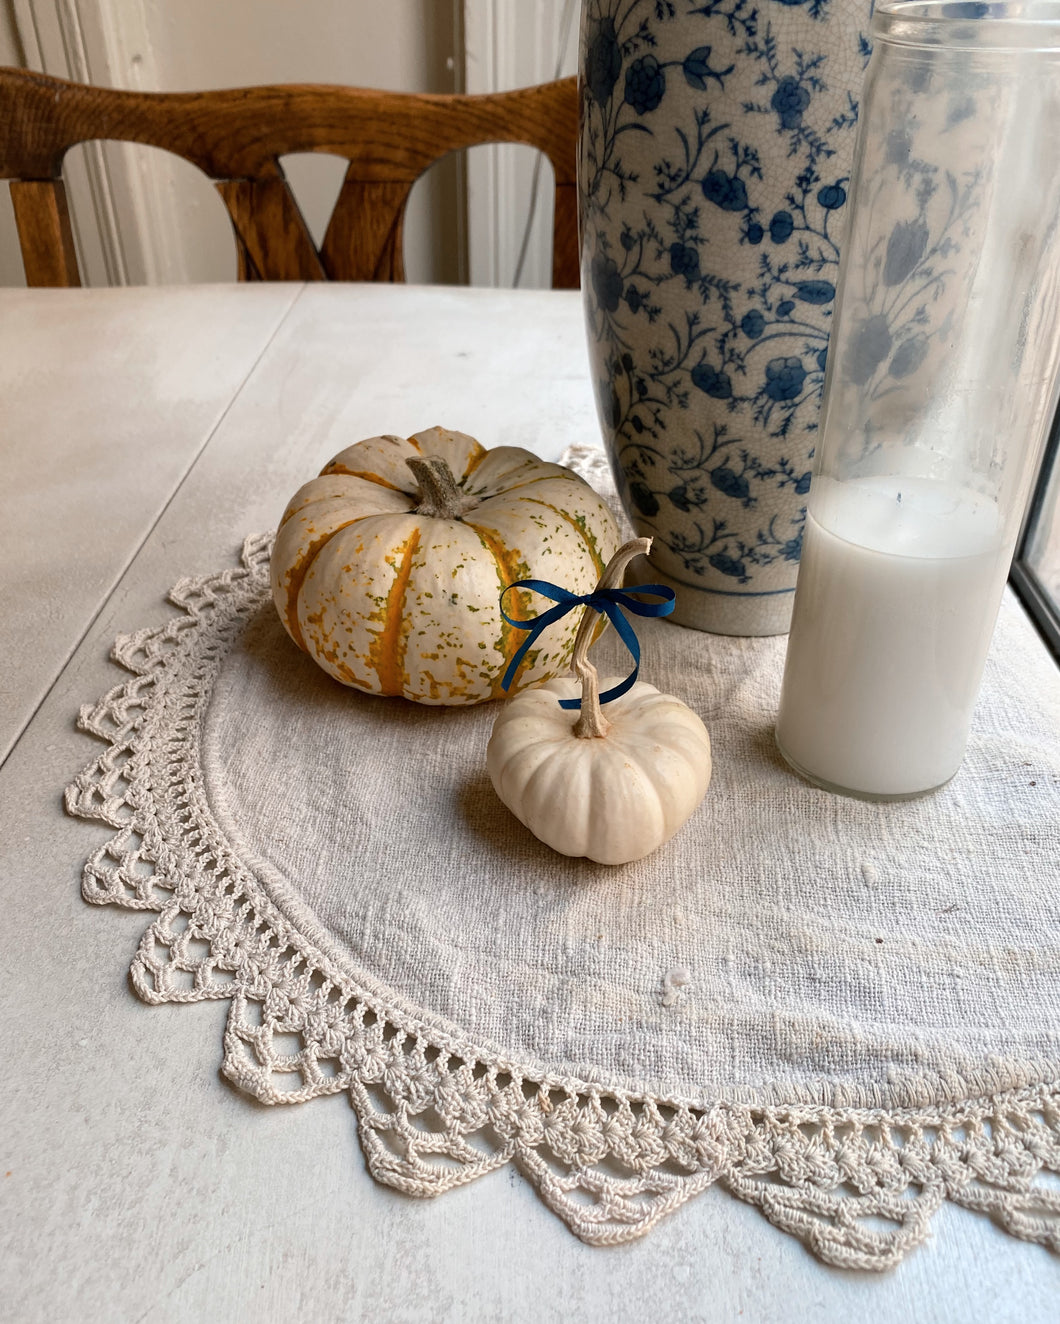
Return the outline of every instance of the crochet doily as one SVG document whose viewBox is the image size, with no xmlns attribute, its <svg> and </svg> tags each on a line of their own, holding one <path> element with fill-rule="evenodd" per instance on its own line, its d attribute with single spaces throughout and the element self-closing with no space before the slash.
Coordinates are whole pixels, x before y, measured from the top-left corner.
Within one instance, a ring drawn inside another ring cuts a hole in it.
<svg viewBox="0 0 1060 1324">
<path fill-rule="evenodd" d="M 117 641 L 113 656 L 133 676 L 81 713 L 80 726 L 107 745 L 65 793 L 68 813 L 110 825 L 114 835 L 90 857 L 83 874 L 85 900 L 152 913 L 131 968 L 135 990 L 148 1003 L 230 1000 L 222 1071 L 233 1083 L 265 1104 L 292 1103 L 347 1090 L 370 1171 L 377 1180 L 414 1196 L 436 1195 L 513 1161 L 576 1235 L 597 1246 L 629 1241 L 709 1184 L 717 1182 L 835 1265 L 873 1269 L 890 1267 L 927 1235 L 930 1217 L 945 1199 L 987 1214 L 1016 1236 L 1060 1250 L 1060 1189 L 1047 1174 L 1060 1174 L 1060 1080 L 1027 1081 L 976 1097 L 881 1108 L 734 1099 L 692 1102 L 549 1069 L 471 1039 L 372 980 L 358 980 L 305 932 L 314 928 L 227 840 L 210 805 L 202 759 L 202 733 L 215 679 L 250 618 L 268 601 L 268 537 L 247 540 L 240 567 L 179 583 L 170 595 L 180 614 Z M 680 999 L 682 974 L 674 971 L 668 996 Z"/>
</svg>

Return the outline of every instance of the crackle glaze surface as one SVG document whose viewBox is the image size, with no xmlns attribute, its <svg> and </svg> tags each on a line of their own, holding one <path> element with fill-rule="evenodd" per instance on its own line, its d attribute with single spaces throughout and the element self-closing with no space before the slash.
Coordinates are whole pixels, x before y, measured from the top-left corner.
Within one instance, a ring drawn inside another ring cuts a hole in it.
<svg viewBox="0 0 1060 1324">
<path fill-rule="evenodd" d="M 581 49 L 582 117 L 580 164 L 585 312 L 600 417 L 626 507 L 639 533 L 655 537 L 651 568 L 679 588 L 677 620 L 725 633 L 765 634 L 786 630 L 801 548 L 842 239 L 861 85 L 870 55 L 868 0 L 584 0 Z"/>
</svg>

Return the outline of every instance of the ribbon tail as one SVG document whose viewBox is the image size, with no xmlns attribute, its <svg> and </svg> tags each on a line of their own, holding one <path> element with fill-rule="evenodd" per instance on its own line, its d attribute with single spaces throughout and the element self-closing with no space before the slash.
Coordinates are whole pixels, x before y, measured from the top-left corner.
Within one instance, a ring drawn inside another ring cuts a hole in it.
<svg viewBox="0 0 1060 1324">
<path fill-rule="evenodd" d="M 501 684 L 504 691 L 508 690 L 529 650 L 543 631 L 567 614 L 581 600 L 572 595 L 568 595 L 559 604 L 531 620 L 521 621 L 508 616 L 502 606 L 501 611 L 504 618 L 512 627 L 528 631 L 527 636 L 511 660 L 504 674 Z M 527 585 L 533 585 L 537 581 L 523 581 Z"/>
<path fill-rule="evenodd" d="M 623 609 L 641 617 L 662 617 L 672 613 L 676 605 L 676 592 L 671 588 L 658 584 L 646 584 L 631 590 L 612 590 L 613 598 Z M 645 603 L 632 596 L 633 593 L 640 594 L 650 594 L 664 599 L 657 603 Z"/>
</svg>

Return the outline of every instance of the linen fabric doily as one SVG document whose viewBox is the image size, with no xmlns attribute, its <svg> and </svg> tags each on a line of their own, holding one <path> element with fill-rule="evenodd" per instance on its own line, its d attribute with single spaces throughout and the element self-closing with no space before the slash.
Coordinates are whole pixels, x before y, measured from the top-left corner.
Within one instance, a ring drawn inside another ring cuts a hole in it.
<svg viewBox="0 0 1060 1324">
<path fill-rule="evenodd" d="M 113 656 L 134 675 L 80 715 L 81 725 L 109 746 L 67 789 L 67 811 L 115 829 L 84 867 L 85 900 L 156 912 L 131 967 L 135 989 L 149 1003 L 230 998 L 223 1073 L 264 1103 L 294 1102 L 348 1090 L 371 1174 L 410 1195 L 434 1195 L 514 1160 L 576 1234 L 596 1245 L 630 1240 L 709 1183 L 719 1182 L 834 1264 L 882 1269 L 926 1237 L 930 1216 L 945 1198 L 989 1214 L 1016 1236 L 1060 1248 L 1060 1162 L 1060 677 L 1012 601 L 1002 611 L 964 768 L 946 788 L 920 800 L 883 806 L 832 796 L 788 771 L 772 743 L 785 640 L 714 637 L 659 621 L 640 621 L 643 677 L 699 711 L 714 741 L 714 780 L 701 807 L 677 837 L 648 859 L 616 869 L 556 855 L 532 837 L 497 799 L 485 773 L 484 753 L 497 705 L 445 710 L 363 695 L 334 683 L 283 634 L 268 592 L 269 537 L 248 539 L 240 566 L 175 586 L 176 617 L 118 640 Z M 626 674 L 611 631 L 593 651 L 602 673 Z"/>
</svg>

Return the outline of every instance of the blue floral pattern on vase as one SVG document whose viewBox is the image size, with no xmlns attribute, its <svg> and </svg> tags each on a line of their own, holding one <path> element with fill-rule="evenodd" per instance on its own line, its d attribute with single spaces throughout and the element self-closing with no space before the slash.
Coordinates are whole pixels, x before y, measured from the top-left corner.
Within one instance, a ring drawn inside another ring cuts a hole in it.
<svg viewBox="0 0 1060 1324">
<path fill-rule="evenodd" d="M 653 536 L 652 566 L 678 586 L 680 618 L 730 633 L 775 633 L 786 629 L 799 556 L 824 377 L 862 76 L 870 53 L 866 32 L 871 0 L 582 0 L 582 121 L 579 168 L 585 308 L 601 422 L 627 509 L 639 531 Z M 914 260 L 916 233 L 896 245 L 892 265 Z M 910 347 L 898 366 L 916 359 Z"/>
</svg>

